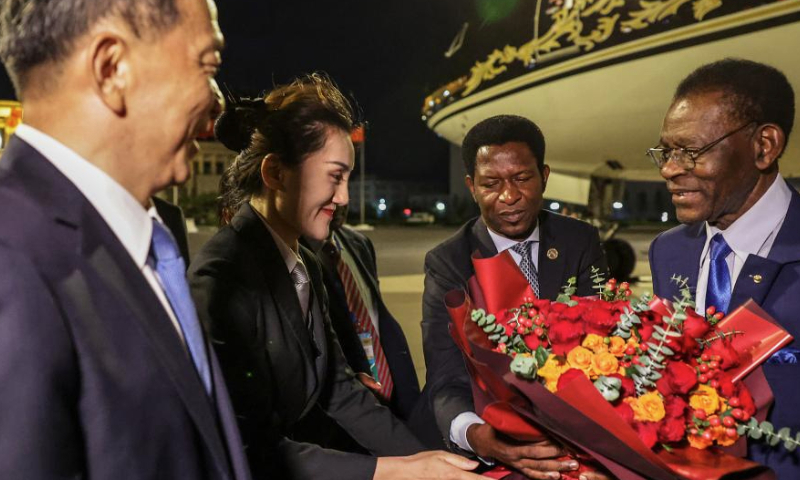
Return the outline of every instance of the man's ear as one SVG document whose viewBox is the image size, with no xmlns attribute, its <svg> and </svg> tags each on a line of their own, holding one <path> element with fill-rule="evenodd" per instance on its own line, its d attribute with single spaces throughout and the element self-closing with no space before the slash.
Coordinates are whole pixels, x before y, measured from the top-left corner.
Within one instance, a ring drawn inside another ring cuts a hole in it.
<svg viewBox="0 0 800 480">
<path fill-rule="evenodd" d="M 92 40 L 90 54 L 92 77 L 95 89 L 104 104 L 119 116 L 126 115 L 126 94 L 131 83 L 131 75 L 129 49 L 125 41 L 121 36 L 111 33 L 100 33 Z"/>
<path fill-rule="evenodd" d="M 468 189 L 469 190 L 474 201 L 478 202 L 477 201 L 475 197 L 474 182 L 471 176 L 466 174 L 465 179 L 465 184 Z"/>
<path fill-rule="evenodd" d="M 549 166 L 545 164 L 541 172 L 542 178 L 542 191 L 543 193 L 546 189 L 547 182 L 549 178 L 550 170 Z"/>
<path fill-rule="evenodd" d="M 755 147 L 756 167 L 763 172 L 769 169 L 776 163 L 778 158 L 784 151 L 786 144 L 786 137 L 781 127 L 772 123 L 768 123 L 759 126 L 755 133 Z"/>
<path fill-rule="evenodd" d="M 261 176 L 263 184 L 269 189 L 277 191 L 282 191 L 285 189 L 284 180 L 284 167 L 281 163 L 278 155 L 271 153 L 263 157 L 261 164 Z"/>
</svg>

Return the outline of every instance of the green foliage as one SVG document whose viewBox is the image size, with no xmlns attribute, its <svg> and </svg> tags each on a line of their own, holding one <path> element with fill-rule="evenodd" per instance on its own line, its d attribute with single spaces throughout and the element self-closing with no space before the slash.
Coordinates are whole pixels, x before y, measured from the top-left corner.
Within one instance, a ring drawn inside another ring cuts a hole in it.
<svg viewBox="0 0 800 480">
<path fill-rule="evenodd" d="M 636 388 L 637 395 L 642 395 L 656 386 L 656 382 L 663 376 L 661 372 L 666 366 L 666 357 L 674 355 L 674 351 L 667 346 L 671 339 L 681 338 L 681 327 L 687 316 L 686 311 L 687 307 L 695 307 L 688 285 L 688 280 L 678 276 L 673 276 L 671 280 L 680 286 L 680 298 L 676 298 L 673 304 L 674 311 L 670 317 L 663 317 L 663 321 L 666 328 L 655 324 L 651 340 L 647 342 L 647 352 L 638 357 L 638 364 L 631 365 L 631 377 Z"/>
<path fill-rule="evenodd" d="M 576 286 L 577 278 L 573 276 L 567 280 L 567 285 L 562 288 L 562 293 L 560 293 L 556 299 L 556 302 L 566 304 L 570 306 L 578 305 L 576 304 L 578 303 L 570 298 L 575 294 L 577 290 Z"/>
<path fill-rule="evenodd" d="M 746 435 L 755 440 L 761 440 L 771 446 L 775 447 L 782 442 L 785 449 L 790 452 L 794 451 L 800 444 L 800 431 L 793 437 L 789 428 L 787 427 L 782 428 L 776 432 L 774 426 L 769 422 L 765 421 L 760 423 L 755 418 L 751 418 L 747 424 L 741 424 L 737 426 L 737 431 L 740 436 Z"/>
</svg>

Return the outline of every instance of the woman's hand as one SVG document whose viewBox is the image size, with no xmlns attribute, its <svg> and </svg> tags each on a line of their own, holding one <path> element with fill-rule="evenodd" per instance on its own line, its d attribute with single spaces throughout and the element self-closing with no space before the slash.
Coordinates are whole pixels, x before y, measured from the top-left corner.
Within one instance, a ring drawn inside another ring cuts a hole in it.
<svg viewBox="0 0 800 480">
<path fill-rule="evenodd" d="M 480 480 L 486 478 L 469 472 L 478 466 L 478 462 L 470 460 L 458 455 L 442 451 L 428 451 L 405 457 L 380 457 L 377 461 L 377 465 L 373 480 Z"/>
</svg>

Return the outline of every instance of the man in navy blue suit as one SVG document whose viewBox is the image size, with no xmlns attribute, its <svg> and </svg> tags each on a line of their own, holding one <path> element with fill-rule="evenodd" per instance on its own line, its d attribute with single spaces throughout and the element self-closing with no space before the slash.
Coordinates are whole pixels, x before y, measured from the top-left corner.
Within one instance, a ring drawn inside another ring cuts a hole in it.
<svg viewBox="0 0 800 480">
<path fill-rule="evenodd" d="M 681 225 L 658 236 L 650 247 L 650 260 L 655 294 L 668 298 L 677 296 L 679 287 L 669 279 L 675 274 L 688 278 L 700 311 L 712 305 L 719 311 L 730 312 L 752 298 L 797 339 L 800 333 L 800 196 L 779 174 L 779 162 L 793 125 L 795 110 L 793 89 L 784 75 L 772 67 L 746 60 L 726 59 L 699 68 L 682 81 L 677 89 L 662 126 L 660 144 L 648 152 L 666 182 Z M 788 427 L 794 432 L 800 431 L 800 412 L 795 405 L 800 393 L 800 366 L 797 362 L 797 344 L 796 340 L 768 361 L 762 369 L 776 400 L 767 417 L 777 428 Z M 748 457 L 772 468 L 779 478 L 800 478 L 800 455 L 752 441 L 748 446 Z"/>
<path fill-rule="evenodd" d="M 90 478 L 248 480 L 249 474 L 232 409 L 217 361 L 201 328 L 189 292 L 180 250 L 149 199 L 156 191 L 188 179 L 190 158 L 198 151 L 194 139 L 221 109 L 213 77 L 220 63 L 221 37 L 212 0 L 60 0 L 56 2 L 5 0 L 0 5 L 0 55 L 25 109 L 25 118 L 0 160 L 0 395 L 0 478 L 33 480 Z"/>
</svg>

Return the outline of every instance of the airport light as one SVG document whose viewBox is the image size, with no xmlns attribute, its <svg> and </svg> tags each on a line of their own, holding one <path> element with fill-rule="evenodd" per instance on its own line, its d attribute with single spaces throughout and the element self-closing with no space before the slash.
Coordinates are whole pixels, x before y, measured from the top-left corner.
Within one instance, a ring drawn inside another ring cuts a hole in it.
<svg viewBox="0 0 800 480">
<path fill-rule="evenodd" d="M 617 201 L 613 203 L 612 206 L 614 209 L 618 210 L 623 208 L 623 203 L 618 201 Z"/>
<path fill-rule="evenodd" d="M 559 210 L 560 208 L 560 204 L 557 202 L 552 202 L 550 205 L 550 210 L 555 211 Z"/>
<path fill-rule="evenodd" d="M 661 219 L 662 222 L 664 223 L 668 221 L 669 217 L 668 212 L 662 212 Z"/>
<path fill-rule="evenodd" d="M 442 202 L 437 202 L 436 205 L 435 204 L 437 210 L 441 212 L 445 211 L 446 207 L 446 205 Z"/>
<path fill-rule="evenodd" d="M 387 205 L 384 203 L 380 203 L 378 206 L 378 210 L 382 212 L 387 210 Z"/>
</svg>

